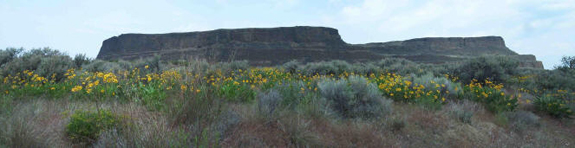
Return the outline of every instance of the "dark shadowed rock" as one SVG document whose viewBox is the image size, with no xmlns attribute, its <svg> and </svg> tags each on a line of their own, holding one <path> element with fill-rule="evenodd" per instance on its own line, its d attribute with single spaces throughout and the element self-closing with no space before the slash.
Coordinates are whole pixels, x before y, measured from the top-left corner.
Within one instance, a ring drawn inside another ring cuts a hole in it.
<svg viewBox="0 0 575 148">
<path fill-rule="evenodd" d="M 361 62 L 377 60 L 387 57 L 399 57 L 422 63 L 443 63 L 483 55 L 505 55 L 522 57 L 526 64 L 522 66 L 542 68 L 542 64 L 533 57 L 523 57 L 507 48 L 502 38 L 494 36 L 464 38 L 460 37 L 444 38 L 421 38 L 402 41 L 397 41 L 381 43 L 373 43 L 352 45 L 344 42 L 336 29 L 323 27 L 299 27 L 261 28 L 235 29 L 220 29 L 211 31 L 180 33 L 158 34 L 125 34 L 105 40 L 96 59 L 111 60 L 123 59 L 128 60 L 150 57 L 156 55 L 161 55 L 162 59 L 170 60 L 185 59 L 205 59 L 209 61 L 221 61 L 248 60 L 253 65 L 265 66 L 281 64 L 296 59 L 302 62 L 311 62 L 340 59 L 350 62 Z"/>
</svg>

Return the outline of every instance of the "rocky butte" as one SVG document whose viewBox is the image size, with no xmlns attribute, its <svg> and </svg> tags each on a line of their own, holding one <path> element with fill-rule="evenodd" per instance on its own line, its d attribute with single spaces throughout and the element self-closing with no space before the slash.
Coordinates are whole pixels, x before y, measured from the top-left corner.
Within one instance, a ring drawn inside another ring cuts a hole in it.
<svg viewBox="0 0 575 148">
<path fill-rule="evenodd" d="M 390 57 L 399 57 L 422 63 L 437 63 L 456 62 L 469 58 L 484 55 L 505 55 L 520 60 L 522 67 L 543 68 L 543 64 L 532 55 L 520 55 L 506 47 L 503 38 L 496 36 L 474 37 L 423 38 L 400 41 L 360 44 L 349 44 L 343 41 L 336 29 L 324 27 L 314 27 L 299 26 L 295 27 L 263 28 L 229 29 L 221 29 L 209 31 L 160 34 L 124 34 L 107 39 L 103 43 L 97 58 L 104 60 L 130 60 L 160 55 L 163 60 L 183 60 L 204 59 L 212 62 L 240 60 L 248 60 L 252 65 L 263 66 L 279 65 L 292 60 L 297 60 L 305 63 L 330 60 L 344 60 L 350 62 L 362 62 L 378 60 Z"/>
</svg>

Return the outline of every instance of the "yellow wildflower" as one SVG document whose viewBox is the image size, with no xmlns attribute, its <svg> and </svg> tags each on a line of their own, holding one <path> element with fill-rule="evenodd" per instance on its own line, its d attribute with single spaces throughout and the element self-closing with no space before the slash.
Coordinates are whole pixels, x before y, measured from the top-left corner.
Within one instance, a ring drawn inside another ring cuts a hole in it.
<svg viewBox="0 0 575 148">
<path fill-rule="evenodd" d="M 82 90 L 82 86 L 75 86 L 77 87 L 73 87 L 71 90 L 72 92 L 76 92 Z"/>
</svg>

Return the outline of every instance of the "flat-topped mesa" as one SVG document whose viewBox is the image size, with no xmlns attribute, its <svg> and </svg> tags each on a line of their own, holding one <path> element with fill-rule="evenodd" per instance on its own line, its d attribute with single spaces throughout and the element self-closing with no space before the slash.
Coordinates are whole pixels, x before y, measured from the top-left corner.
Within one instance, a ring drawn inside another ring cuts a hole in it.
<svg viewBox="0 0 575 148">
<path fill-rule="evenodd" d="M 105 40 L 97 57 L 99 59 L 111 60 L 116 59 L 135 59 L 143 57 L 148 57 L 154 54 L 172 54 L 175 52 L 188 51 L 215 50 L 226 48 L 238 50 L 239 49 L 267 49 L 271 50 L 276 49 L 292 49 L 310 47 L 321 47 L 328 46 L 331 48 L 338 48 L 347 45 L 341 38 L 337 30 L 332 28 L 320 27 L 299 27 L 261 28 L 233 29 L 220 29 L 211 31 L 180 33 L 158 34 L 125 34 Z"/>
<path fill-rule="evenodd" d="M 517 55 L 517 54 L 505 46 L 505 43 L 502 37 L 496 36 L 487 36 L 483 37 L 446 37 L 448 38 L 438 37 L 420 38 L 403 41 L 399 41 L 380 43 L 371 43 L 360 45 L 359 46 L 370 48 L 372 51 L 385 54 L 397 54 L 401 55 L 426 54 L 455 55 L 474 55 L 474 56 L 487 54 L 500 55 Z"/>
<path fill-rule="evenodd" d="M 344 42 L 336 29 L 324 27 L 314 27 L 299 26 L 295 27 L 263 28 L 231 29 L 221 29 L 209 31 L 181 33 L 155 34 L 125 34 L 105 40 L 96 59 L 111 60 L 130 60 L 151 57 L 158 54 L 165 60 L 194 59 L 205 59 L 212 62 L 239 60 L 247 60 L 254 66 L 271 66 L 281 64 L 293 60 L 297 60 L 303 63 L 332 60 L 344 60 L 350 62 L 362 62 L 380 60 L 387 57 L 399 57 L 422 63 L 443 63 L 462 60 L 483 55 L 508 55 L 512 57 L 519 57 L 526 67 L 542 68 L 542 64 L 533 57 L 521 56 L 507 48 L 502 38 L 497 36 L 475 37 L 421 38 L 399 41 L 351 45 Z"/>
</svg>

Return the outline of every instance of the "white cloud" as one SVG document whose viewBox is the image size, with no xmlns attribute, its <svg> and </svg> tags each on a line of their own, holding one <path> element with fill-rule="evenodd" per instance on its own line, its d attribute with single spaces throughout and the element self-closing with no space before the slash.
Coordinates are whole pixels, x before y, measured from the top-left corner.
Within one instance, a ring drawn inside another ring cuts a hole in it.
<svg viewBox="0 0 575 148">
<path fill-rule="evenodd" d="M 352 40 L 356 42 L 369 41 L 384 41 L 405 39 L 428 36 L 474 36 L 497 35 L 503 36 L 508 46 L 517 53 L 543 55 L 539 57 L 547 67 L 556 62 L 549 58 L 564 54 L 575 55 L 575 50 L 573 46 L 575 39 L 569 36 L 575 35 L 575 0 L 567 0 L 542 1 L 534 0 L 508 0 L 504 1 L 496 0 L 473 1 L 461 0 L 432 0 L 428 1 L 406 0 L 398 2 L 390 0 L 365 0 L 358 4 L 352 4 L 342 8 L 340 12 L 341 16 L 331 18 L 341 18 L 343 28 L 362 27 L 375 32 L 361 32 L 365 35 L 351 35 L 359 38 Z M 549 52 L 549 48 L 555 48 L 553 52 Z"/>
</svg>

